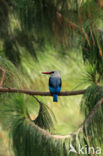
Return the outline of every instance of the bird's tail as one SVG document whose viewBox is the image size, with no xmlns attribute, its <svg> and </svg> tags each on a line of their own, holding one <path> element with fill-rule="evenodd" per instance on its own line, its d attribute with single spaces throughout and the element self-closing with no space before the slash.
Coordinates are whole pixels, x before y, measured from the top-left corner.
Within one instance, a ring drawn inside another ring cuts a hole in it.
<svg viewBox="0 0 103 156">
<path fill-rule="evenodd" d="M 57 102 L 58 101 L 58 97 L 57 94 L 53 94 L 53 102 Z"/>
</svg>

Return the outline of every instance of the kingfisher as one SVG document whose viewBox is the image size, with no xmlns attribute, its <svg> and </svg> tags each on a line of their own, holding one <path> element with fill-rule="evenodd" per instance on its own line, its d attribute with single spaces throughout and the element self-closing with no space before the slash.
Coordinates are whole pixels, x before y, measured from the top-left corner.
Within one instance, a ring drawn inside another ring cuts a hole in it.
<svg viewBox="0 0 103 156">
<path fill-rule="evenodd" d="M 61 79 L 60 75 L 58 71 L 53 71 L 49 72 L 41 72 L 44 74 L 50 74 L 49 83 L 49 89 L 53 97 L 53 102 L 58 102 L 58 94 L 60 93 L 61 89 L 62 82 Z"/>
</svg>

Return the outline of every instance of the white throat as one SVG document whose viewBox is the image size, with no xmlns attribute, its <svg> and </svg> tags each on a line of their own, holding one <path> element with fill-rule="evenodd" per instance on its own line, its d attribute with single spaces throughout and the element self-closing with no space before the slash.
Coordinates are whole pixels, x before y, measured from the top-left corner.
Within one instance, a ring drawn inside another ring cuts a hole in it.
<svg viewBox="0 0 103 156">
<path fill-rule="evenodd" d="M 51 74 L 51 77 L 60 77 L 60 75 L 58 71 L 53 71 L 55 72 Z"/>
</svg>

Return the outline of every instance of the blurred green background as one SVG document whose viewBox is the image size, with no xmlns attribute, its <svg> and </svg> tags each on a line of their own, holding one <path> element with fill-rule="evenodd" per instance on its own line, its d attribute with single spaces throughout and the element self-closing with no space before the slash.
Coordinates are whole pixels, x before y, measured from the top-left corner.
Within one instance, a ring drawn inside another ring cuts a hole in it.
<svg viewBox="0 0 103 156">
<path fill-rule="evenodd" d="M 87 87 L 89 83 L 86 79 L 86 75 L 88 68 L 88 64 L 84 64 L 83 60 L 82 51 L 82 47 L 85 40 L 88 32 L 87 29 L 92 21 L 92 26 L 95 26 L 95 28 L 103 29 L 102 15 L 103 15 L 102 6 L 95 1 L 91 0 L 81 0 L 81 2 L 77 0 L 69 1 L 65 1 L 53 0 L 53 3 L 46 0 L 36 1 L 30 0 L 14 0 L 12 1 L 8 0 L 0 1 L 0 66 L 5 69 L 8 77 L 5 81 L 4 86 L 24 89 L 28 89 L 38 91 L 48 91 L 48 81 L 49 77 L 41 74 L 42 72 L 55 70 L 59 71 L 62 79 L 62 91 L 69 91 L 83 89 Z M 84 115 L 80 111 L 80 107 L 81 95 L 76 96 L 60 97 L 57 103 L 52 103 L 52 97 L 39 97 L 40 100 L 47 104 L 56 116 L 55 129 L 51 132 L 54 134 L 69 134 L 75 131 L 80 126 L 84 119 Z M 5 128 L 0 125 L 0 156 L 6 156 L 13 155 L 12 151 L 9 146 L 8 132 Z M 36 118 L 39 110 L 38 104 L 34 103 L 34 98 L 24 95 L 25 103 L 27 105 L 30 115 L 32 119 Z M 1 124 L 3 119 L 1 117 Z"/>
</svg>

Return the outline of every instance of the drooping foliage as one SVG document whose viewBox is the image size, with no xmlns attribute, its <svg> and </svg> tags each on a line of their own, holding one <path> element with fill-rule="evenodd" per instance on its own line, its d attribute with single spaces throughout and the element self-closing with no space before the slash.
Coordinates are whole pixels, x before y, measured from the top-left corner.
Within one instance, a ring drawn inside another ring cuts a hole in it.
<svg viewBox="0 0 103 156">
<path fill-rule="evenodd" d="M 85 114 L 85 120 L 91 112 L 98 101 L 102 98 L 103 92 L 102 87 L 97 86 L 97 82 L 98 74 L 102 80 L 103 68 L 102 70 L 103 62 L 103 56 L 102 52 L 103 48 L 103 36 L 102 31 L 98 31 L 94 22 L 101 13 L 101 8 L 97 7 L 96 1 L 85 1 L 81 3 L 77 0 L 67 1 L 58 0 L 54 1 L 42 0 L 35 1 L 31 0 L 16 0 L 10 1 L 2 0 L 0 3 L 0 41 L 2 46 L 2 50 L 0 60 L 0 66 L 6 70 L 5 80 L 4 83 L 4 87 L 11 87 L 22 88 L 22 81 L 16 67 L 18 64 L 20 68 L 21 56 L 24 55 L 24 51 L 27 51 L 32 57 L 37 59 L 37 52 L 44 52 L 43 50 L 46 45 L 54 46 L 59 49 L 62 54 L 68 53 L 68 49 L 72 47 L 75 48 L 82 46 L 83 57 L 85 64 L 88 62 L 88 66 L 86 78 L 84 78 L 84 82 L 88 81 L 93 85 L 88 88 L 83 96 L 81 103 L 82 112 Z M 77 130 L 76 134 L 64 136 L 56 135 L 51 134 L 54 127 L 53 122 L 53 114 L 48 106 L 39 101 L 39 110 L 38 115 L 32 121 L 30 112 L 28 111 L 28 107 L 29 107 L 24 95 L 6 93 L 6 94 L 0 93 L 0 120 L 3 126 L 4 130 L 9 129 L 10 139 L 12 139 L 12 145 L 14 152 L 16 156 L 32 156 L 36 155 L 41 156 L 63 156 L 76 155 L 73 153 L 69 153 L 69 147 L 71 143 L 75 148 L 78 152 L 78 146 L 80 145 L 85 148 L 91 146 L 96 147 L 97 145 L 101 147 L 103 136 L 102 137 L 103 129 L 101 124 L 103 119 L 102 106 L 98 109 L 96 114 L 91 121 L 81 132 Z M 34 99 L 34 104 L 37 104 Z M 30 72 L 28 67 L 28 73 Z M 96 9 L 94 12 L 94 7 Z M 83 156 L 81 153 L 79 155 Z M 4 59 L 6 55 L 6 59 Z"/>
<path fill-rule="evenodd" d="M 92 0 L 88 1 L 80 1 L 76 0 L 70 1 L 62 1 L 58 0 L 50 2 L 51 1 L 45 0 L 36 1 L 34 0 L 25 0 L 27 1 L 22 0 L 16 1 L 18 0 L 9 1 L 3 0 L 1 3 L 0 9 L 1 17 L 1 23 L 0 30 L 1 38 L 3 42 L 3 46 L 2 48 L 7 58 L 12 61 L 15 65 L 19 65 L 21 61 L 21 53 L 22 55 L 21 47 L 25 48 L 33 57 L 37 59 L 37 53 L 42 50 L 42 51 L 45 50 L 46 45 L 48 44 L 53 46 L 57 48 L 60 53 L 65 54 L 65 51 L 68 51 L 69 48 L 74 47 L 80 47 L 80 45 L 83 41 L 83 38 L 86 38 L 87 29 L 89 28 L 89 23 L 93 25 L 95 20 L 99 17 L 101 18 L 100 9 L 98 6 L 97 2 Z M 78 39 L 76 39 L 76 36 L 78 36 Z"/>
<path fill-rule="evenodd" d="M 94 65 L 96 65 L 96 69 L 98 73 L 102 76 L 103 70 L 102 71 L 103 61 L 103 53 L 102 55 L 103 47 L 103 34 L 102 30 L 98 30 L 98 34 L 95 30 L 94 32 L 93 29 L 89 29 L 89 32 L 87 33 L 88 35 L 88 39 L 89 40 L 85 41 L 85 43 L 83 47 L 83 57 L 85 62 L 89 61 L 88 62 L 93 66 Z"/>
<path fill-rule="evenodd" d="M 55 117 L 53 113 L 48 106 L 39 101 L 40 107 L 39 113 L 38 117 L 34 120 L 34 123 L 44 129 L 50 130 L 52 128 L 53 130 L 54 127 L 52 119 L 53 116 L 55 120 Z"/>
<path fill-rule="evenodd" d="M 64 51 L 72 46 L 77 46 L 79 41 L 75 40 L 74 41 L 76 42 L 72 42 L 76 35 L 76 29 L 78 33 L 78 28 L 76 24 L 79 24 L 78 19 L 78 14 L 79 8 L 85 3 L 82 1 L 80 2 L 76 0 L 72 1 L 63 1 L 63 2 L 58 0 L 50 2 L 51 1 L 43 0 L 37 1 L 29 0 L 23 1 L 25 0 L 17 1 L 18 0 L 9 1 L 3 0 L 0 7 L 1 19 L 0 34 L 3 45 L 2 50 L 3 50 L 6 57 L 10 60 L 16 65 L 19 65 L 21 61 L 21 54 L 22 52 L 20 48 L 22 47 L 26 49 L 33 57 L 37 59 L 37 52 L 44 49 L 47 43 L 48 44 L 54 46 L 57 48 L 59 47 L 58 51 L 59 51 L 64 54 Z M 81 29 L 79 32 L 80 33 Z"/>
</svg>

